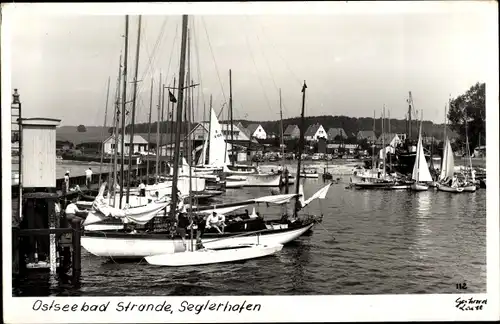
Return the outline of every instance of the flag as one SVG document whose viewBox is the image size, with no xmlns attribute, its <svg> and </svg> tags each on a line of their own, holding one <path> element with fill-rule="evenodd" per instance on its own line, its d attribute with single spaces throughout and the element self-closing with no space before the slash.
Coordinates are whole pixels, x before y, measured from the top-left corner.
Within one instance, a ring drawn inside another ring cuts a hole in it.
<svg viewBox="0 0 500 324">
<path fill-rule="evenodd" d="M 305 84 L 305 80 L 302 88 L 302 91 L 300 92 L 305 92 L 305 90 L 307 87 L 306 82 Z"/>
<path fill-rule="evenodd" d="M 175 97 L 169 89 L 169 98 L 170 102 L 176 103 L 177 101 Z"/>
</svg>

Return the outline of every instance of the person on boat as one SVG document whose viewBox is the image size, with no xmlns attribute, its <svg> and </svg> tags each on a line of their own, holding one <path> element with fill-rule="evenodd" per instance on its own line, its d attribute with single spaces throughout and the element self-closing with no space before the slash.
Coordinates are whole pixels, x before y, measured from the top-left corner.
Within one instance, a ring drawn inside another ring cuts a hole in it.
<svg viewBox="0 0 500 324">
<path fill-rule="evenodd" d="M 221 229 L 220 226 L 225 225 L 224 222 L 225 218 L 222 214 L 222 223 L 221 221 L 221 217 L 219 217 L 220 215 L 219 216 L 215 210 L 212 214 L 207 217 L 206 224 L 206 229 L 215 228 L 218 232 L 222 234 L 223 232 L 223 227 L 221 231 Z"/>
<path fill-rule="evenodd" d="M 76 204 L 77 200 L 77 198 L 76 197 L 71 200 L 71 202 L 66 206 L 65 213 L 66 219 L 70 221 L 71 222 L 76 219 L 76 220 L 80 220 L 80 223 L 84 221 L 83 215 L 87 213 L 88 212 L 79 209 Z"/>
<path fill-rule="evenodd" d="M 91 181 L 92 179 L 92 175 L 93 173 L 90 167 L 85 171 L 86 179 L 86 184 L 87 188 L 90 188 Z"/>
<path fill-rule="evenodd" d="M 66 172 L 64 176 L 64 184 L 63 189 L 64 187 L 64 193 L 68 193 L 69 191 L 70 175 L 69 177 L 70 172 L 69 170 L 67 171 Z"/>
<path fill-rule="evenodd" d="M 451 186 L 453 188 L 457 188 L 459 186 L 458 179 L 456 175 L 454 175 L 452 179 Z"/>
<path fill-rule="evenodd" d="M 185 209 L 184 207 L 181 212 L 177 215 L 176 226 L 176 230 L 177 234 L 181 237 L 184 247 L 187 248 L 186 240 L 185 240 L 187 228 L 193 224 L 190 222 Z"/>
<path fill-rule="evenodd" d="M 145 197 L 146 195 L 146 187 L 142 180 L 138 186 L 139 190 L 139 194 L 141 197 Z"/>
<path fill-rule="evenodd" d="M 204 234 L 206 226 L 206 221 L 203 215 L 198 215 L 195 217 L 195 221 L 197 226 L 196 239 L 198 240 L 196 241 L 201 240 L 201 236 Z"/>
<path fill-rule="evenodd" d="M 475 176 L 476 174 L 476 170 L 472 169 L 471 172 L 471 180 L 474 185 L 476 182 Z"/>
</svg>

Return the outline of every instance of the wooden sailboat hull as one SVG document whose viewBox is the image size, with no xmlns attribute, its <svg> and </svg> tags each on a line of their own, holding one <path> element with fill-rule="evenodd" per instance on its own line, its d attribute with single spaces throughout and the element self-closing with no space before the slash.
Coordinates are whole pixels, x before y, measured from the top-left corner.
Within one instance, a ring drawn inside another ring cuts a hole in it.
<svg viewBox="0 0 500 324">
<path fill-rule="evenodd" d="M 409 189 L 409 185 L 407 184 L 395 184 L 397 185 L 392 185 L 385 188 L 385 189 L 390 190 L 407 190 Z"/>
<path fill-rule="evenodd" d="M 437 189 L 440 191 L 455 193 L 460 193 L 464 191 L 464 188 L 462 187 L 455 187 L 457 188 L 447 186 L 442 184 L 437 183 Z"/>
<path fill-rule="evenodd" d="M 103 257 L 140 259 L 147 256 L 184 251 L 183 241 L 179 238 L 173 239 L 168 237 L 167 234 L 139 234 L 112 232 L 84 232 L 81 241 L 82 246 L 90 253 L 96 256 Z M 296 228 L 279 229 L 275 229 L 247 235 L 234 237 L 237 233 L 219 234 L 202 238 L 202 244 L 207 248 L 221 248 L 244 244 L 258 244 L 271 245 L 286 244 L 296 239 L 305 233 L 313 227 L 315 223 L 310 223 Z"/>
<path fill-rule="evenodd" d="M 395 185 L 391 182 L 362 182 L 360 183 L 355 183 L 353 184 L 356 189 L 382 189 L 389 188 Z"/>
<path fill-rule="evenodd" d="M 410 189 L 413 191 L 427 191 L 429 188 L 429 186 L 425 184 L 419 183 L 414 183 L 410 185 Z"/>
<path fill-rule="evenodd" d="M 464 186 L 462 187 L 464 192 L 475 192 L 477 189 L 476 185 L 467 185 L 469 186 Z"/>
<path fill-rule="evenodd" d="M 278 174 L 249 174 L 245 175 L 246 178 L 245 187 L 278 187 L 280 183 L 280 178 L 282 177 Z"/>
<path fill-rule="evenodd" d="M 300 173 L 300 177 L 303 178 L 319 178 L 319 174 L 317 173 Z"/>
<path fill-rule="evenodd" d="M 154 265 L 178 267 L 179 266 L 189 266 L 231 262 L 259 258 L 267 256 L 280 252 L 283 247 L 281 244 L 275 245 L 247 244 L 221 249 L 203 249 L 195 251 L 191 251 L 176 253 L 171 253 L 148 256 L 145 258 L 148 263 Z"/>
</svg>

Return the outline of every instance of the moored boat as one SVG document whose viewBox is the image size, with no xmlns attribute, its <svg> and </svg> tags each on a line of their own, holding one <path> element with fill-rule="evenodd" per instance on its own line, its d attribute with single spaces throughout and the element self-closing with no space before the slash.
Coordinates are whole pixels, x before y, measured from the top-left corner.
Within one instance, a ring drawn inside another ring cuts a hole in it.
<svg viewBox="0 0 500 324">
<path fill-rule="evenodd" d="M 284 245 L 278 244 L 274 245 L 252 244 L 244 244 L 242 245 L 225 247 L 221 248 L 205 248 L 194 251 L 179 252 L 171 254 L 164 254 L 148 256 L 145 258 L 148 263 L 154 265 L 178 267 L 179 266 L 186 266 L 201 265 L 231 262 L 252 259 L 259 258 L 271 255 L 281 251 Z"/>
</svg>

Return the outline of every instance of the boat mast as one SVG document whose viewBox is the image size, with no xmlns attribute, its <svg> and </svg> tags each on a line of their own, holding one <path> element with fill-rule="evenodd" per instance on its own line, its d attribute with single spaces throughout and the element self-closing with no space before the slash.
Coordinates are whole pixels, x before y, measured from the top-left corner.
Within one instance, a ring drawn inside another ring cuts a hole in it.
<svg viewBox="0 0 500 324">
<path fill-rule="evenodd" d="M 108 77 L 107 88 L 106 102 L 105 109 L 104 123 L 103 127 L 103 131 L 106 132 L 108 108 L 109 97 L 110 83 L 110 77 Z M 101 186 L 102 176 L 102 167 L 104 156 L 104 141 L 102 141 L 101 150 L 101 154 L 99 170 L 99 187 Z M 90 182 L 89 185 L 90 187 Z"/>
<path fill-rule="evenodd" d="M 417 152 L 416 157 L 417 169 L 416 180 L 415 178 L 416 183 L 420 182 L 420 176 L 419 178 L 420 168 L 420 158 L 421 160 L 420 153 L 420 149 L 418 146 L 422 147 L 422 153 L 424 153 L 424 157 L 425 159 L 425 154 L 423 150 L 423 144 L 421 138 L 422 131 L 423 111 L 421 111 L 421 117 L 419 129 L 419 134 L 417 146 Z"/>
<path fill-rule="evenodd" d="M 285 164 L 284 147 L 284 140 L 283 135 L 284 137 L 283 123 L 282 106 L 281 87 L 279 90 L 279 96 L 280 114 L 280 124 L 281 140 L 281 144 L 280 142 L 281 147 L 282 159 L 283 169 Z"/>
<path fill-rule="evenodd" d="M 124 146 L 125 126 L 126 104 L 127 73 L 128 53 L 128 37 L 129 17 L 127 14 L 125 17 L 125 41 L 124 60 L 123 83 L 122 99 L 121 124 L 121 141 L 120 145 L 121 149 L 120 156 L 120 163 L 121 167 L 120 178 L 120 191 L 119 206 L 120 210 L 122 207 L 124 180 Z"/>
<path fill-rule="evenodd" d="M 176 209 L 177 205 L 177 182 L 179 162 L 180 146 L 181 123 L 182 117 L 182 109 L 184 93 L 184 89 L 186 54 L 187 33 L 188 19 L 188 15 L 183 15 L 182 22 L 182 28 L 181 51 L 180 59 L 179 80 L 179 85 L 177 102 L 176 121 L 175 143 L 174 164 L 172 185 L 171 200 L 172 198 L 171 212 L 172 218 L 175 218 Z"/>
<path fill-rule="evenodd" d="M 210 148 L 211 134 L 211 113 L 213 108 L 212 107 L 212 94 L 210 94 L 209 105 L 209 116 L 208 125 L 207 146 L 207 150 L 205 151 L 210 152 Z M 209 161 L 207 162 L 205 161 L 209 160 L 209 157 L 207 158 L 205 155 L 205 160 L 203 164 L 209 163 Z M 209 152 L 209 156 L 210 156 L 210 154 Z"/>
<path fill-rule="evenodd" d="M 382 123 L 382 145 L 383 169 L 383 177 L 385 180 L 386 174 L 386 160 L 385 141 L 385 130 L 384 126 L 385 112 L 385 105 L 384 103 L 383 109 L 381 121 Z"/>
<path fill-rule="evenodd" d="M 192 189 L 192 144 L 190 136 L 191 130 L 191 117 L 192 93 L 192 87 L 189 87 L 191 67 L 190 56 L 191 56 L 190 43 L 190 32 L 188 28 L 187 35 L 187 80 L 188 84 L 187 95 L 187 100 L 188 104 L 186 105 L 187 123 L 187 127 L 185 141 L 187 141 L 187 161 L 189 169 L 189 204 L 188 217 L 191 222 L 192 220 L 192 208 L 193 204 Z M 191 225 L 190 235 L 191 251 L 193 251 L 193 228 Z M 191 85 L 193 84 L 191 81 Z"/>
<path fill-rule="evenodd" d="M 409 91 L 409 95 L 408 104 L 409 104 L 408 109 L 408 139 L 411 140 L 412 134 L 412 116 L 411 118 L 412 112 L 413 104 L 411 91 Z"/>
<path fill-rule="evenodd" d="M 175 133 L 173 130 L 173 114 L 174 104 L 175 104 L 172 100 L 167 106 L 167 125 L 171 124 L 170 125 L 169 138 L 170 147 L 171 146 L 174 140 L 173 135 Z M 169 154 L 170 152 L 169 160 L 173 162 L 174 157 L 173 155 L 172 148 L 171 148 Z M 176 85 L 176 79 L 174 75 L 173 84 L 173 89 L 175 89 Z M 169 98 L 170 96 L 170 91 L 169 93 Z M 170 105 L 170 110 L 169 108 Z"/>
<path fill-rule="evenodd" d="M 149 159 L 150 148 L 151 132 L 151 124 L 152 112 L 153 94 L 153 90 L 154 82 L 153 78 L 151 78 L 150 97 L 149 109 L 148 124 L 148 137 L 147 142 L 148 142 L 147 146 L 147 150 L 146 171 L 146 181 L 149 185 L 149 164 L 150 166 Z"/>
<path fill-rule="evenodd" d="M 232 76 L 231 69 L 229 69 L 229 92 L 230 90 L 229 99 L 230 121 L 231 125 L 230 132 L 231 130 L 231 152 L 232 160 L 231 160 L 233 167 L 234 165 L 235 158 L 234 153 L 234 146 L 233 127 L 233 112 L 232 93 Z"/>
<path fill-rule="evenodd" d="M 159 183 L 159 160 L 161 144 L 160 135 L 161 112 L 161 106 L 162 84 L 162 75 L 160 72 L 159 87 L 158 97 L 157 116 L 157 124 L 156 145 L 156 151 L 155 172 L 155 183 Z"/>
<path fill-rule="evenodd" d="M 305 112 L 305 98 L 307 86 L 305 79 L 302 88 L 302 97 L 301 120 L 300 134 L 298 152 L 298 157 L 296 177 L 296 194 L 299 195 L 300 179 L 301 157 L 304 144 L 305 122 L 304 116 Z M 294 217 L 297 217 L 297 212 L 300 207 L 299 205 L 300 203 L 298 195 L 296 198 L 296 204 L 294 210 Z"/>
<path fill-rule="evenodd" d="M 129 157 L 127 179 L 127 186 L 126 203 L 129 204 L 130 186 L 130 181 L 132 170 L 132 156 L 134 152 L 134 136 L 135 118 L 137 95 L 137 85 L 138 81 L 137 79 L 138 75 L 139 59 L 140 41 L 141 27 L 142 15 L 139 15 L 138 20 L 137 42 L 136 47 L 135 67 L 134 76 L 134 82 L 133 96 L 132 107 L 131 126 L 129 146 Z"/>
<path fill-rule="evenodd" d="M 390 112 L 390 108 L 388 111 L 388 133 L 391 137 L 392 136 L 391 131 L 391 125 Z M 392 156 L 393 154 L 391 149 L 391 151 L 389 157 L 389 163 L 390 173 L 393 170 L 392 165 Z M 389 144 L 391 148 L 392 148 L 391 141 Z M 393 148 L 394 150 L 395 153 L 395 148 Z"/>
<path fill-rule="evenodd" d="M 113 118 L 113 125 L 112 140 L 114 144 L 113 153 L 113 178 L 112 187 L 110 191 L 111 193 L 110 197 L 115 197 L 115 192 L 117 181 L 117 140 L 117 130 L 119 122 L 120 104 L 120 92 L 121 80 L 122 66 L 121 64 L 122 60 L 122 56 L 120 53 L 119 66 L 119 70 L 118 74 L 116 90 L 116 97 Z M 115 200 L 113 200 L 112 206 L 115 207 Z"/>
<path fill-rule="evenodd" d="M 372 150 L 372 171 L 375 170 L 375 138 L 375 124 L 376 116 L 376 112 L 374 109 L 373 125 L 373 129 L 372 146 L 371 144 Z"/>
</svg>

